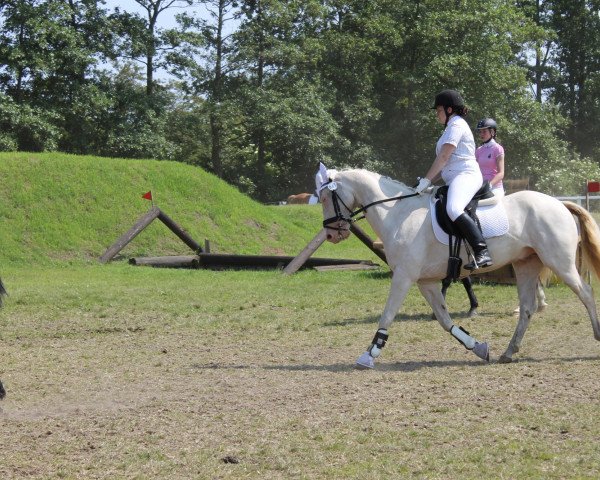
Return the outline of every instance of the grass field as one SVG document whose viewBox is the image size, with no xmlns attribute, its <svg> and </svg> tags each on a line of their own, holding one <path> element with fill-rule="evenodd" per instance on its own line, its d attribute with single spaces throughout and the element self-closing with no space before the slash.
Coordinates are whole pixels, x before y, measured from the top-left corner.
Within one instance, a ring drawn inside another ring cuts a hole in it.
<svg viewBox="0 0 600 480">
<path fill-rule="evenodd" d="M 390 340 L 375 371 L 355 371 L 352 364 L 372 339 L 389 284 L 389 274 L 383 272 L 303 272 L 288 278 L 277 272 L 223 272 L 150 269 L 117 264 L 104 266 L 6 268 L 2 274 L 11 294 L 0 316 L 0 375 L 8 392 L 0 416 L 4 437 L 0 466 L 1 478 L 254 478 L 372 478 L 599 478 L 600 458 L 597 453 L 600 424 L 594 417 L 598 410 L 600 350 L 582 305 L 562 285 L 547 289 L 549 308 L 533 320 L 516 364 L 484 364 L 442 330 L 415 289 L 391 330 Z M 493 361 L 506 346 L 514 328 L 515 287 L 477 285 L 481 315 L 474 319 L 463 318 L 468 304 L 462 288 L 451 287 L 448 301 L 457 323 L 491 343 Z"/>
</svg>

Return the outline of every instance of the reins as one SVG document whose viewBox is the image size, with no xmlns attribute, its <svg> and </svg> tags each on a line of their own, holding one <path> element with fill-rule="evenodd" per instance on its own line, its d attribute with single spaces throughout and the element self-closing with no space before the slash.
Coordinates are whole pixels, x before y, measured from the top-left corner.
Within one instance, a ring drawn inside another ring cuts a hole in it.
<svg viewBox="0 0 600 480">
<path fill-rule="evenodd" d="M 353 211 L 344 203 L 337 193 L 337 182 L 331 181 L 321 187 L 327 187 L 332 193 L 332 200 L 335 212 L 335 216 L 324 220 L 323 225 L 324 228 L 340 231 L 347 229 L 339 227 L 331 227 L 330 224 L 339 221 L 343 221 L 349 224 L 349 225 L 362 219 L 365 218 L 365 214 L 358 218 L 353 218 L 364 212 L 369 208 L 376 205 L 392 201 L 397 201 L 420 195 L 417 193 L 393 197 L 379 200 L 372 202 Z M 349 213 L 349 216 L 343 216 L 339 203 L 343 205 Z"/>
</svg>

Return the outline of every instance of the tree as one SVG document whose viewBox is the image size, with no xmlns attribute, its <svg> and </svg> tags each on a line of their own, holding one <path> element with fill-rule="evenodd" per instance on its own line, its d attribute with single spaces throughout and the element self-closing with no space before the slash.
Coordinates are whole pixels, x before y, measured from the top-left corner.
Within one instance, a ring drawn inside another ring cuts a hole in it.
<svg viewBox="0 0 600 480">
<path fill-rule="evenodd" d="M 600 114 L 600 50 L 600 2 L 581 0 L 553 0 L 547 2 L 552 12 L 551 24 L 558 38 L 553 60 L 558 72 L 549 97 L 561 107 L 562 112 L 569 118 L 570 123 L 566 131 L 566 139 L 574 144 L 581 155 L 588 156 L 600 154 L 600 127 L 597 120 Z"/>
<path fill-rule="evenodd" d="M 154 75 L 157 69 L 163 67 L 164 54 L 172 47 L 168 40 L 169 35 L 167 31 L 157 26 L 159 16 L 167 10 L 184 8 L 193 5 L 194 0 L 135 0 L 146 12 L 146 19 L 142 20 L 137 14 L 122 13 L 120 9 L 116 7 L 114 18 L 119 20 L 121 24 L 120 33 L 126 40 L 123 46 L 123 50 L 127 51 L 126 58 L 142 63 L 145 67 L 146 77 L 146 93 L 150 98 L 154 91 Z"/>
<path fill-rule="evenodd" d="M 71 140 L 76 139 L 80 146 L 86 143 L 84 124 L 91 119 L 80 116 L 75 105 L 92 112 L 95 107 L 89 104 L 98 97 L 90 92 L 94 82 L 93 73 L 98 62 L 110 49 L 111 36 L 107 28 L 105 12 L 98 6 L 98 2 L 90 0 L 78 2 L 73 0 L 61 2 L 47 1 L 20 0 L 7 3 L 2 11 L 4 21 L 0 33 L 0 61 L 4 66 L 0 79 L 0 89 L 14 99 L 16 103 L 30 106 L 31 112 L 37 112 L 46 119 L 41 125 L 49 120 L 64 133 L 57 146 L 68 151 L 80 152 Z M 22 149 L 41 149 L 39 142 L 35 141 L 30 145 L 21 141 L 18 147 Z M 56 142 L 44 143 L 44 148 L 56 147 Z M 55 133 L 48 132 L 49 137 L 55 138 Z"/>
<path fill-rule="evenodd" d="M 224 175 L 223 160 L 223 139 L 225 132 L 224 104 L 227 100 L 227 91 L 229 77 L 232 73 L 229 59 L 234 48 L 231 43 L 231 33 L 227 32 L 230 22 L 235 19 L 236 0 L 206 0 L 201 2 L 207 9 L 210 19 L 193 17 L 185 14 L 177 17 L 182 29 L 172 38 L 179 46 L 179 50 L 170 56 L 170 61 L 173 66 L 172 73 L 179 78 L 188 79 L 187 90 L 194 95 L 206 97 L 205 108 L 209 115 L 210 131 L 210 163 L 206 166 L 222 179 Z"/>
</svg>

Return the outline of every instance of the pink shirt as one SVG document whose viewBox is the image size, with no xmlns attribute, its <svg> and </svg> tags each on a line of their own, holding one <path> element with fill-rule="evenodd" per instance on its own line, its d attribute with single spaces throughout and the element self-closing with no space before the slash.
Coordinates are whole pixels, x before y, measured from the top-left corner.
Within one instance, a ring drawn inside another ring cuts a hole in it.
<svg viewBox="0 0 600 480">
<path fill-rule="evenodd" d="M 484 180 L 492 180 L 494 176 L 498 173 L 497 159 L 500 155 L 504 155 L 504 148 L 493 139 L 488 142 L 478 147 L 475 153 L 476 159 L 479 165 Z M 502 181 L 501 181 L 493 187 L 496 188 L 502 188 Z"/>
</svg>

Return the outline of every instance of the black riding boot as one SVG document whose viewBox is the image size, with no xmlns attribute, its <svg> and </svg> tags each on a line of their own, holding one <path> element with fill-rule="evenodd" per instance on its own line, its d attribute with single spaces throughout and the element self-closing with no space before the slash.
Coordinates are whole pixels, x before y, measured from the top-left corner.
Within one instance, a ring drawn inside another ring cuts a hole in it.
<svg viewBox="0 0 600 480">
<path fill-rule="evenodd" d="M 486 243 L 475 221 L 465 213 L 463 213 L 454 222 L 465 239 L 473 249 L 474 261 L 464 266 L 465 269 L 470 270 L 487 267 L 493 265 L 493 263 L 488 251 Z"/>
</svg>

